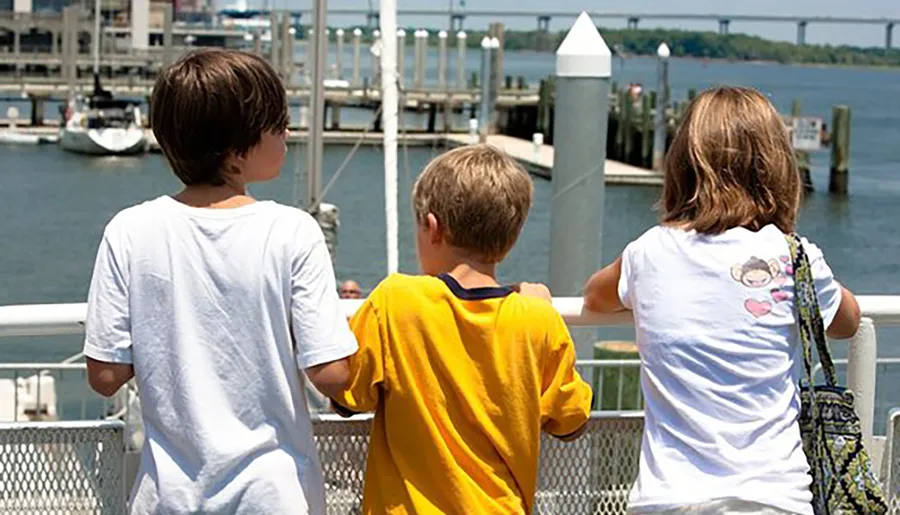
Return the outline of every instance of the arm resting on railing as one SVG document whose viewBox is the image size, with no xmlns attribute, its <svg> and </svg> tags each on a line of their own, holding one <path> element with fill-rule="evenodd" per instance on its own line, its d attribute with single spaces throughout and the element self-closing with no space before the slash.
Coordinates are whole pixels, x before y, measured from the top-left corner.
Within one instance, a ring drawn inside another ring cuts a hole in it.
<svg viewBox="0 0 900 515">
<path fill-rule="evenodd" d="M 827 336 L 833 339 L 847 339 L 851 338 L 855 335 L 859 328 L 861 316 L 860 308 L 854 295 L 846 288 L 841 285 L 841 299 L 839 308 L 833 320 L 827 329 Z"/>
<path fill-rule="evenodd" d="M 111 397 L 126 383 L 134 376 L 134 370 L 132 364 L 113 363 L 103 362 L 90 358 L 86 358 L 88 377 L 88 381 L 92 389 L 98 393 L 106 397 Z"/>
<path fill-rule="evenodd" d="M 588 281 L 584 288 L 584 306 L 587 310 L 599 313 L 614 313 L 627 310 L 619 297 L 618 286 L 622 270 L 622 258 L 621 256 L 612 263 L 594 274 Z"/>
</svg>

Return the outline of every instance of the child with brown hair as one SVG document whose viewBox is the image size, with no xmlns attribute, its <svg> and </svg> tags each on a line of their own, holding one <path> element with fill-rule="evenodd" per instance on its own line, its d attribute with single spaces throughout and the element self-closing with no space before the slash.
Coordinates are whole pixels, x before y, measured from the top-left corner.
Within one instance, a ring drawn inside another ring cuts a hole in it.
<svg viewBox="0 0 900 515">
<path fill-rule="evenodd" d="M 592 390 L 576 373 L 574 345 L 563 320 L 549 301 L 547 288 L 539 285 L 501 286 L 496 279 L 497 267 L 516 242 L 530 208 L 533 186 L 527 173 L 510 157 L 491 146 L 477 145 L 451 150 L 432 161 L 416 181 L 413 192 L 418 258 L 424 276 L 392 275 L 376 287 L 350 322 L 361 350 L 351 358 L 351 381 L 336 399 L 336 410 L 376 411 L 369 448 L 363 511 L 367 515 L 392 513 L 531 514 L 536 487 L 541 430 L 565 439 L 577 437 L 586 426 L 592 402 Z"/>
<path fill-rule="evenodd" d="M 146 438 L 130 501 L 131 514 L 235 514 L 288 513 L 325 515 L 324 483 L 304 394 L 304 375 L 325 395 L 337 395 L 349 377 L 347 357 L 358 349 L 339 303 L 331 262 L 321 230 L 313 218 L 301 210 L 248 196 L 247 184 L 277 178 L 284 156 L 288 117 L 285 91 L 277 74 L 264 60 L 251 54 L 224 50 L 205 50 L 189 54 L 160 74 L 152 95 L 152 127 L 168 162 L 185 187 L 179 194 L 162 196 L 121 211 L 108 223 L 99 247 L 89 294 L 84 347 L 91 387 L 108 397 L 134 376 L 139 387 Z"/>
<path fill-rule="evenodd" d="M 689 105 L 666 158 L 661 223 L 627 246 L 621 257 L 588 280 L 583 297 L 587 308 L 601 313 L 632 309 L 642 366 L 641 377 L 646 419 L 639 474 L 630 498 L 629 513 L 728 514 L 739 513 L 812 515 L 809 470 L 799 431 L 799 384 L 803 351 L 796 332 L 791 257 L 785 235 L 794 232 L 801 191 L 800 177 L 784 123 L 770 102 L 756 90 L 723 86 L 702 93 Z M 857 331 L 860 315 L 855 297 L 835 280 L 819 249 L 804 239 L 802 243 L 809 258 L 824 323 L 831 338 L 849 338 Z"/>
</svg>

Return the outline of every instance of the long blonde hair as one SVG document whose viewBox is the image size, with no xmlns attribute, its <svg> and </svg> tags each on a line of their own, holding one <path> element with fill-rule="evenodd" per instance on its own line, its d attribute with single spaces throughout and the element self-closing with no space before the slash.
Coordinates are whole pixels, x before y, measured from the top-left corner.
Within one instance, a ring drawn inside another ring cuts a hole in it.
<svg viewBox="0 0 900 515">
<path fill-rule="evenodd" d="M 677 225 L 706 234 L 718 234 L 735 227 L 743 227 L 755 231 L 772 223 L 785 233 L 794 231 L 801 192 L 801 182 L 794 153 L 783 121 L 769 100 L 756 90 L 742 87 L 719 87 L 705 91 L 694 99 L 688 107 L 666 157 L 664 184 L 660 205 L 662 223 Z"/>
</svg>

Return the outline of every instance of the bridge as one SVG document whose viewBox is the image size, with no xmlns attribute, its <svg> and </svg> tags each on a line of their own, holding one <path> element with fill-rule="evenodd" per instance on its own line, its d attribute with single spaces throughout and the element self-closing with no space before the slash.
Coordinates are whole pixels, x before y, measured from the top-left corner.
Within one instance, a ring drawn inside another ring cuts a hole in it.
<svg viewBox="0 0 900 515">
<path fill-rule="evenodd" d="M 587 11 L 593 20 L 625 20 L 629 29 L 638 29 L 641 20 L 673 21 L 709 21 L 718 22 L 719 34 L 729 34 L 731 22 L 791 23 L 797 25 L 797 45 L 806 44 L 806 29 L 809 24 L 879 25 L 885 26 L 885 48 L 892 49 L 892 35 L 895 24 L 900 23 L 900 18 L 814 15 L 806 16 L 794 15 L 742 14 L 640 12 L 618 11 Z M 505 19 L 510 18 L 532 18 L 537 20 L 538 30 L 545 31 L 549 30 L 550 19 L 559 18 L 573 19 L 580 13 L 571 11 L 525 11 L 495 10 L 467 10 L 463 11 L 443 9 L 398 9 L 398 16 L 408 16 L 446 18 L 450 19 L 450 30 L 455 31 L 463 29 L 463 21 L 467 18 Z M 379 16 L 378 11 L 365 9 L 335 8 L 327 10 L 330 16 L 364 16 L 368 26 L 377 25 Z M 217 13 L 227 17 L 246 18 L 269 15 L 271 10 L 262 9 L 245 11 L 221 10 Z M 313 14 L 311 9 L 290 10 L 292 15 L 298 18 Z"/>
</svg>

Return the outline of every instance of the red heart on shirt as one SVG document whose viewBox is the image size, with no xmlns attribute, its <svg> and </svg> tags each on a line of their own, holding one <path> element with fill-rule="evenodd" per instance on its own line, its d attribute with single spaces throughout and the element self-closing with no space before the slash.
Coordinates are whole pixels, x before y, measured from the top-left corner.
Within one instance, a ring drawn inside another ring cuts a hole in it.
<svg viewBox="0 0 900 515">
<path fill-rule="evenodd" d="M 744 302 L 744 306 L 747 311 L 751 313 L 754 317 L 759 318 L 766 315 L 770 313 L 772 309 L 772 304 L 767 301 L 758 301 L 754 299 L 748 299 Z"/>
<path fill-rule="evenodd" d="M 777 289 L 771 291 L 772 296 L 774 301 L 777 302 L 782 302 L 787 300 L 789 295 L 785 292 Z"/>
</svg>

